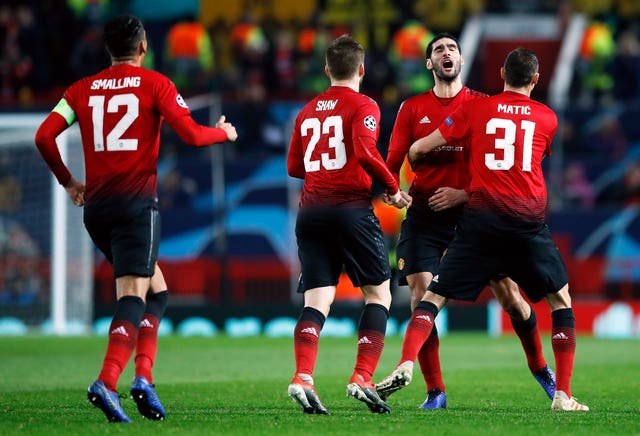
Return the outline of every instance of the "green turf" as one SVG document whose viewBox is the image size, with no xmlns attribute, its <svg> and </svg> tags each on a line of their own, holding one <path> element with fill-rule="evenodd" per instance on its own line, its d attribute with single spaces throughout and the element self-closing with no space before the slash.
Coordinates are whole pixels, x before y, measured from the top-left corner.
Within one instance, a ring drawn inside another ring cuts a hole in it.
<svg viewBox="0 0 640 436">
<path fill-rule="evenodd" d="M 285 392 L 294 369 L 292 339 L 246 338 L 184 338 L 162 337 L 155 374 L 156 389 L 169 415 L 164 422 L 147 421 L 139 416 L 131 399 L 123 399 L 123 407 L 135 422 L 131 425 L 108 424 L 101 412 L 86 402 L 86 389 L 97 375 L 106 343 L 106 338 L 0 337 L 0 434 L 45 434 L 49 435 L 106 433 L 149 434 L 311 434 L 429 434 L 448 435 L 491 434 L 527 435 L 640 434 L 640 340 L 606 340 L 579 337 L 572 387 L 574 395 L 592 408 L 587 414 L 549 411 L 550 402 L 527 370 L 523 353 L 516 337 L 490 338 L 485 335 L 454 333 L 441 339 L 441 356 L 449 403 L 447 410 L 425 412 L 417 409 L 425 395 L 423 382 L 416 367 L 413 384 L 388 399 L 393 410 L 390 415 L 372 415 L 364 404 L 345 396 L 345 386 L 354 364 L 355 339 L 322 338 L 315 376 L 316 388 L 332 416 L 305 416 Z M 399 357 L 401 338 L 393 337 L 388 340 L 375 380 L 390 373 Z M 131 364 L 121 379 L 120 390 L 127 393 L 132 374 Z M 544 338 L 546 358 L 553 362 L 548 336 Z"/>
</svg>

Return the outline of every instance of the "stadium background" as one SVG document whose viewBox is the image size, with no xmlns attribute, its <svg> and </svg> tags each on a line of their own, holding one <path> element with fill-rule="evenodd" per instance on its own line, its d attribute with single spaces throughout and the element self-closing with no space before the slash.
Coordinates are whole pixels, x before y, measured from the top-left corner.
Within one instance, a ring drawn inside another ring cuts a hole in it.
<svg viewBox="0 0 640 436">
<path fill-rule="evenodd" d="M 296 315 L 301 301 L 294 291 L 298 268 L 291 236 L 297 185 L 286 176 L 285 158 L 291 121 L 304 101 L 329 85 L 323 74 L 323 54 L 328 40 L 348 31 L 367 47 L 367 72 L 362 91 L 379 101 L 383 113 L 379 148 L 384 155 L 398 105 L 405 97 L 430 88 L 431 80 L 424 67 L 423 51 L 431 35 L 444 30 L 476 45 L 463 45 L 465 84 L 490 93 L 501 91 L 497 67 L 510 49 L 522 44 L 535 50 L 540 56 L 542 79 L 533 96 L 554 107 L 561 119 L 552 157 L 545 162 L 550 200 L 549 223 L 569 269 L 571 289 L 582 333 L 640 336 L 640 100 L 640 3 L 632 0 L 573 1 L 409 0 L 205 1 L 98 1 L 68 0 L 26 1 L 8 0 L 0 4 L 0 110 L 4 113 L 48 112 L 71 82 L 109 65 L 100 40 L 101 24 L 115 13 L 131 12 L 144 19 L 151 48 L 147 66 L 164 72 L 174 80 L 185 97 L 205 103 L 193 115 L 206 124 L 214 113 L 223 113 L 238 127 L 239 142 L 222 146 L 215 156 L 184 146 L 170 130 L 163 131 L 159 171 L 163 234 L 161 263 L 173 295 L 167 317 L 177 324 L 188 317 L 204 317 L 219 326 L 235 324 L 240 331 L 256 332 L 256 323 Z M 48 267 L 33 267 L 48 262 L 49 239 L 42 237 L 38 224 L 23 219 L 27 205 L 22 203 L 20 160 L 0 148 L 0 219 L 18 223 L 26 235 L 16 243 L 0 225 L 0 317 L 49 304 Z M 446 315 L 449 329 L 484 329 L 499 333 L 505 321 L 485 291 L 479 304 L 451 304 Z M 113 284 L 110 267 L 96 254 L 93 319 L 112 314 Z M 342 282 L 333 314 L 337 320 L 357 317 L 360 296 Z M 401 320 L 408 317 L 408 290 L 395 286 L 392 315 Z M 401 218 L 380 206 L 376 208 L 389 235 L 390 249 Z M 223 195 L 215 195 L 215 178 L 223 174 Z M 538 312 L 542 329 L 547 328 L 544 305 Z M 30 257 L 38 262 L 17 262 Z"/>
</svg>

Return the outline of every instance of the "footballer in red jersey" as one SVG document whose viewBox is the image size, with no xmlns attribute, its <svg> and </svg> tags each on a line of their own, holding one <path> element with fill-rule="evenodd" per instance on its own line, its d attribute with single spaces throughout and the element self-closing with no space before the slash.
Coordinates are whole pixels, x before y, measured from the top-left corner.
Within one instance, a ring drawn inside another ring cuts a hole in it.
<svg viewBox="0 0 640 436">
<path fill-rule="evenodd" d="M 402 222 L 396 253 L 398 261 L 398 284 L 410 286 L 411 310 L 421 314 L 429 303 L 423 300 L 428 287 L 437 271 L 442 257 L 453 237 L 456 226 L 468 197 L 470 178 L 467 139 L 448 141 L 414 163 L 413 169 L 415 173 L 409 192 L 412 198 L 412 204 Z M 446 33 L 439 33 L 429 43 L 425 51 L 427 68 L 433 74 L 435 85 L 431 90 L 407 99 L 399 109 L 391 136 L 386 164 L 397 178 L 412 143 L 436 130 L 447 117 L 458 108 L 486 98 L 486 94 L 470 89 L 462 84 L 460 73 L 464 62 L 456 37 Z M 508 314 L 525 352 L 529 369 L 549 398 L 553 397 L 555 384 L 553 372 L 545 360 L 534 311 L 521 295 L 517 285 L 503 274 L 492 277 L 489 285 L 500 304 Z M 427 389 L 427 398 L 420 407 L 424 409 L 447 408 L 447 403 L 439 356 L 439 338 L 435 325 L 425 342 L 408 343 L 413 338 L 409 325 L 399 366 L 405 362 L 418 360 Z M 397 376 L 390 376 L 375 384 L 380 395 L 385 398 L 403 386 Z"/>
<path fill-rule="evenodd" d="M 187 105 L 170 80 L 162 74 L 128 63 L 117 63 L 95 75 L 80 80 L 69 87 L 53 111 L 56 121 L 48 120 L 43 129 L 56 122 L 57 131 L 62 120 L 68 125 L 78 121 L 81 133 L 86 169 L 86 189 L 83 200 L 88 204 L 94 199 L 114 197 L 157 197 L 157 166 L 160 142 L 160 128 L 163 121 L 167 122 L 185 142 L 197 146 L 204 146 L 228 140 L 227 132 L 220 128 L 212 128 L 196 124 Z M 62 186 L 70 179 L 70 175 L 48 142 L 40 148 Z"/>
<path fill-rule="evenodd" d="M 541 163 L 544 156 L 550 154 L 550 146 L 557 127 L 557 120 L 551 109 L 530 99 L 531 92 L 539 80 L 537 56 L 528 49 L 518 48 L 509 53 L 501 70 L 504 86 L 503 92 L 493 97 L 473 102 L 460 108 L 443 122 L 437 130 L 411 145 L 409 160 L 414 163 L 448 140 L 468 139 L 469 143 L 471 180 L 470 199 L 458 224 L 455 235 L 425 296 L 431 305 L 427 310 L 430 319 L 434 318 L 442 307 L 442 297 L 463 300 L 475 300 L 487 281 L 496 274 L 505 273 L 519 285 L 531 300 L 535 302 L 545 298 L 550 307 L 552 319 L 552 345 L 556 366 L 556 388 L 550 409 L 572 411 L 589 411 L 588 407 L 572 398 L 570 385 L 574 362 L 576 341 L 575 318 L 571 305 L 566 267 L 545 223 L 546 192 Z M 424 336 L 429 334 L 432 323 L 412 318 L 411 322 L 425 324 L 423 329 L 414 329 L 414 334 Z"/>
<path fill-rule="evenodd" d="M 300 207 L 339 206 L 368 207 L 371 203 L 371 191 L 372 177 L 382 182 L 388 195 L 394 195 L 399 191 L 399 186 L 387 169 L 376 147 L 379 133 L 380 109 L 375 101 L 349 87 L 343 86 L 331 86 L 330 88 L 305 105 L 296 118 L 289 149 L 288 160 L 288 171 L 291 176 L 305 179 L 300 202 Z"/>
<path fill-rule="evenodd" d="M 147 48 L 146 34 L 142 22 L 137 18 L 126 14 L 115 18 L 104 26 L 105 45 L 113 65 L 95 75 L 80 80 L 69 87 L 59 102 L 38 129 L 35 139 L 38 149 L 60 184 L 65 188 L 75 205 L 84 207 L 84 223 L 91 238 L 113 266 L 116 283 L 117 304 L 109 331 L 108 345 L 99 376 L 89 388 L 87 393 L 89 402 L 101 409 L 110 422 L 132 422 L 121 407 L 116 389 L 119 378 L 135 350 L 135 376 L 129 390 L 141 414 L 148 419 L 163 420 L 165 411 L 156 394 L 152 378 L 152 367 L 156 357 L 158 328 L 168 302 L 167 286 L 157 262 L 160 226 L 158 212 L 157 185 L 157 170 L 161 124 L 165 120 L 178 134 L 183 141 L 196 147 L 237 139 L 236 129 L 222 117 L 214 128 L 197 124 L 193 119 L 185 102 L 167 77 L 141 67 Z M 79 125 L 85 161 L 86 184 L 79 182 L 70 174 L 61 157 L 56 144 L 56 137 L 76 121 Z"/>
<path fill-rule="evenodd" d="M 398 112 L 390 140 L 386 162 L 391 172 L 395 175 L 399 173 L 411 145 L 415 141 L 426 136 L 438 127 L 446 117 L 459 107 L 470 101 L 480 98 L 487 97 L 487 95 L 464 86 L 459 89 L 453 89 L 456 93 L 452 96 L 437 96 L 435 88 L 410 98 L 403 102 Z M 438 148 L 424 158 L 416 162 L 413 168 L 415 175 L 408 193 L 413 197 L 412 208 L 422 201 L 428 204 L 428 199 L 434 194 L 438 187 L 448 186 L 458 189 L 464 189 L 468 187 L 470 178 L 464 141 L 452 141 Z M 460 75 L 458 69 L 456 76 Z"/>
<path fill-rule="evenodd" d="M 389 279 L 391 275 L 388 255 L 379 221 L 374 214 L 371 203 L 371 184 L 373 178 L 384 184 L 388 202 L 399 208 L 407 206 L 411 198 L 399 189 L 398 184 L 388 170 L 376 147 L 379 131 L 380 112 L 377 103 L 358 92 L 364 72 L 364 48 L 350 36 L 343 35 L 332 42 L 327 49 L 325 70 L 331 81 L 331 87 L 307 104 L 297 116 L 290 143 L 288 158 L 288 172 L 290 176 L 304 179 L 295 231 L 301 268 L 300 291 L 304 293 L 304 305 L 294 331 L 295 374 L 288 388 L 288 395 L 308 414 L 328 414 L 327 410 L 318 397 L 313 384 L 313 376 L 320 334 L 334 298 L 339 277 L 344 267 L 354 286 L 361 287 L 365 302 L 358 329 L 358 350 L 354 371 L 347 385 L 347 395 L 364 402 L 373 413 L 387 413 L 391 410 L 379 397 L 371 380 L 381 355 L 391 299 Z"/>
<path fill-rule="evenodd" d="M 517 92 L 507 91 L 477 103 L 470 104 L 449 116 L 439 128 L 443 136 L 448 142 L 468 137 L 473 134 L 473 144 L 470 149 L 470 170 L 472 175 L 468 208 L 479 212 L 486 211 L 493 211 L 518 223 L 532 223 L 536 232 L 545 220 L 547 201 L 546 186 L 541 164 L 544 157 L 551 154 L 550 146 L 558 124 L 556 114 L 545 105 Z"/>
<path fill-rule="evenodd" d="M 465 141 L 452 141 L 428 154 L 413 166 L 414 176 L 409 191 L 413 201 L 402 224 L 397 250 L 399 284 L 411 287 L 412 309 L 420 301 L 445 249 L 453 236 L 453 230 L 468 196 L 466 192 L 469 186 L 468 151 Z M 434 71 L 440 67 L 433 65 L 436 87 L 428 91 L 410 98 L 403 102 L 398 112 L 392 132 L 386 161 L 389 169 L 397 180 L 411 144 L 435 130 L 445 118 L 461 105 L 487 95 L 463 86 L 459 78 L 459 68 L 455 71 L 454 81 L 444 81 Z M 456 40 L 446 37 L 435 40 L 436 47 Z M 426 283 L 415 283 L 421 279 L 417 274 L 430 273 Z M 458 52 L 458 64 L 461 59 Z M 434 62 L 437 56 L 429 60 Z"/>
</svg>

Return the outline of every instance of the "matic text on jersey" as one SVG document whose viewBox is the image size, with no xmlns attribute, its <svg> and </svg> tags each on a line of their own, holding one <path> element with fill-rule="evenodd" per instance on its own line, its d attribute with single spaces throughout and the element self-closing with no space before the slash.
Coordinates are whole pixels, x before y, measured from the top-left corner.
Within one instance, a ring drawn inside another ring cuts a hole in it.
<svg viewBox="0 0 640 436">
<path fill-rule="evenodd" d="M 531 115 L 531 107 L 527 105 L 516 105 L 498 104 L 497 111 L 508 114 L 523 115 Z"/>
</svg>

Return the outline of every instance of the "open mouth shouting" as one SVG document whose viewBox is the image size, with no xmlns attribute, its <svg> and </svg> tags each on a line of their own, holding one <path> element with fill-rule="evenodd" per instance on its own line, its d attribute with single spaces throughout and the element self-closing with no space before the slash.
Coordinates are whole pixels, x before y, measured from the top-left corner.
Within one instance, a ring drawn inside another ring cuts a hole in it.
<svg viewBox="0 0 640 436">
<path fill-rule="evenodd" d="M 451 74 L 451 73 L 455 72 L 455 66 L 454 62 L 450 59 L 444 59 L 442 63 L 442 68 L 443 72 Z"/>
</svg>

